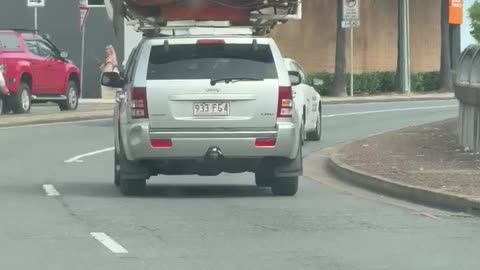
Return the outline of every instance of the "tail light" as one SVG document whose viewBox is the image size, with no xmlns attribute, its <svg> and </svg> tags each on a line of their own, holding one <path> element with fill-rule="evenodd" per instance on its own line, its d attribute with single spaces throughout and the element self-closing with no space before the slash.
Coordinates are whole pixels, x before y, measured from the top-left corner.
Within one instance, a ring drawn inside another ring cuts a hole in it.
<svg viewBox="0 0 480 270">
<path fill-rule="evenodd" d="M 147 95 L 146 88 L 141 87 L 143 88 L 134 88 L 129 91 L 131 108 L 131 117 L 134 119 L 139 119 L 148 118 L 148 114 Z"/>
<path fill-rule="evenodd" d="M 255 142 L 255 147 L 260 148 L 271 148 L 275 147 L 276 143 L 276 139 L 274 138 L 257 138 Z"/>
<path fill-rule="evenodd" d="M 150 140 L 152 148 L 172 148 L 173 146 L 172 140 L 170 139 L 152 139 Z"/>
<path fill-rule="evenodd" d="M 290 87 L 280 87 L 279 90 L 278 102 L 278 106 L 277 117 L 280 118 L 291 118 L 293 115 L 293 95 L 292 88 Z"/>
</svg>

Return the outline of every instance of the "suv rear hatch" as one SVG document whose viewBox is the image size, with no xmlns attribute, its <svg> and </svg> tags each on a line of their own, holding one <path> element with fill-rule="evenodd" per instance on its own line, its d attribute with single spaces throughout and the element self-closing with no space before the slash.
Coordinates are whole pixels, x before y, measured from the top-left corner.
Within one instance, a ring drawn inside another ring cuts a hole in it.
<svg viewBox="0 0 480 270">
<path fill-rule="evenodd" d="M 221 39 L 197 39 L 188 38 L 157 41 L 152 45 L 150 53 L 147 74 L 147 98 L 150 123 L 151 127 L 164 129 L 173 128 L 195 128 L 202 129 L 217 128 L 274 128 L 276 123 L 279 87 L 277 69 L 268 39 L 241 38 Z"/>
</svg>

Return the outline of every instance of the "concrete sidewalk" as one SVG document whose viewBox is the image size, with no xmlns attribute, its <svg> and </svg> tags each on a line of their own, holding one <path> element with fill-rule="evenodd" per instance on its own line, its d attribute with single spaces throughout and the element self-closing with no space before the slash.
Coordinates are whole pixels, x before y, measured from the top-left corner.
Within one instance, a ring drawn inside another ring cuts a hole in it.
<svg viewBox="0 0 480 270">
<path fill-rule="evenodd" d="M 53 123 L 68 122 L 81 121 L 103 119 L 107 119 L 112 118 L 113 114 L 112 109 L 97 109 L 99 110 L 81 111 L 67 112 L 45 113 L 35 114 L 13 115 L 4 115 L 0 116 L 0 127 L 6 127 L 19 126 L 40 124 Z"/>
<path fill-rule="evenodd" d="M 322 104 L 337 104 L 360 103 L 387 102 L 404 101 L 411 101 L 434 100 L 448 100 L 455 99 L 454 93 L 436 93 L 420 94 L 422 93 L 413 93 L 409 95 L 399 94 L 395 93 L 386 95 L 361 96 L 355 97 L 338 97 L 322 96 Z"/>
</svg>

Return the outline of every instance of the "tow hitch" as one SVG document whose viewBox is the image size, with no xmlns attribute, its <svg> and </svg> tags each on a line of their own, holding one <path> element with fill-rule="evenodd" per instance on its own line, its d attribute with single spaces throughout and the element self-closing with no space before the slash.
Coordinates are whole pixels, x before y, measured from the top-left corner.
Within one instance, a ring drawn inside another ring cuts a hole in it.
<svg viewBox="0 0 480 270">
<path fill-rule="evenodd" d="M 207 151 L 205 155 L 205 157 L 207 160 L 211 160 L 214 161 L 219 159 L 223 157 L 223 154 L 219 147 L 210 147 Z"/>
</svg>

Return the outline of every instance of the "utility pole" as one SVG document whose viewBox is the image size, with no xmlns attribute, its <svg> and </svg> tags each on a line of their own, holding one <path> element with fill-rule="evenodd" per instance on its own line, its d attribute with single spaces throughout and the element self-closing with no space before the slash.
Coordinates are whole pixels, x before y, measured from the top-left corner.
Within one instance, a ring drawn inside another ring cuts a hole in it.
<svg viewBox="0 0 480 270">
<path fill-rule="evenodd" d="M 399 50 L 401 50 L 403 58 L 399 59 L 400 63 L 399 67 L 402 74 L 399 74 L 401 83 L 400 82 L 401 90 L 406 94 L 411 94 L 411 78 L 410 45 L 410 21 L 409 0 L 399 0 L 401 1 L 399 13 L 400 18 L 399 23 L 399 31 L 401 31 L 402 41 L 399 45 L 400 45 Z"/>
</svg>

